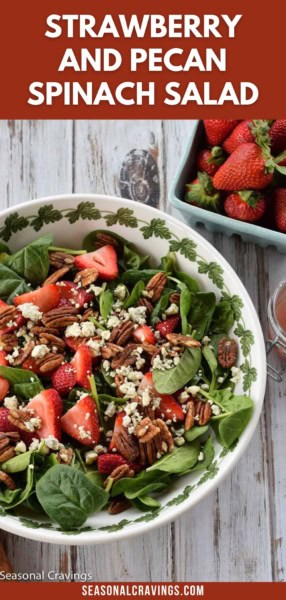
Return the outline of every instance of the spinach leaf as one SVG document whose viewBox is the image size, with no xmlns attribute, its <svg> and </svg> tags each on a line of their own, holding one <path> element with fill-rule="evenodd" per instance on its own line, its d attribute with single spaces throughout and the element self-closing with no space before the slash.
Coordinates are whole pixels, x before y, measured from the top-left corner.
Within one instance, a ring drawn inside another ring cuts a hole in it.
<svg viewBox="0 0 286 600">
<path fill-rule="evenodd" d="M 121 263 L 124 269 L 138 269 L 149 260 L 149 256 L 142 256 L 137 250 L 135 245 L 131 242 L 127 242 L 124 238 L 117 234 L 113 232 L 104 230 L 95 230 L 87 235 L 84 239 L 82 245 L 84 249 L 88 252 L 94 252 L 97 248 L 97 241 L 100 234 L 106 234 L 110 237 L 113 238 L 116 244 Z"/>
<path fill-rule="evenodd" d="M 18 473 L 26 470 L 31 461 L 31 458 L 32 452 L 30 451 L 19 455 L 3 463 L 2 462 L 1 469 L 4 471 L 8 473 Z"/>
<path fill-rule="evenodd" d="M 0 375 L 9 381 L 9 382 L 13 387 L 14 393 L 26 399 L 30 399 L 44 389 L 40 380 L 36 374 L 24 369 L 16 368 L 12 367 L 8 367 L 0 365 Z"/>
<path fill-rule="evenodd" d="M 207 293 L 200 292 L 196 294 L 192 294 L 191 303 L 191 307 L 189 315 L 189 322 L 194 330 L 197 332 L 195 336 L 197 340 L 201 340 L 205 336 L 208 331 L 216 305 L 216 298 L 215 294 L 211 292 Z"/>
<path fill-rule="evenodd" d="M 112 490 L 112 496 L 115 497 L 123 493 L 128 499 L 132 500 L 141 496 L 145 496 L 151 493 L 160 491 L 166 488 L 170 484 L 170 479 L 168 475 L 157 472 L 148 473 L 147 471 L 142 471 L 140 474 L 133 478 L 123 478 L 114 483 Z"/>
<path fill-rule="evenodd" d="M 187 287 L 190 292 L 195 293 L 199 292 L 199 286 L 196 280 L 186 273 L 184 272 L 179 271 L 175 271 L 174 278 L 172 278 L 173 281 L 178 280 L 186 285 Z"/>
<path fill-rule="evenodd" d="M 162 295 L 155 305 L 152 312 L 150 316 L 150 322 L 153 327 L 156 324 L 157 320 L 162 313 L 167 309 L 169 302 L 170 295 L 172 294 L 172 290 L 168 292 L 163 294 Z"/>
<path fill-rule="evenodd" d="M 126 283 L 132 286 L 133 286 L 140 280 L 144 281 L 145 283 L 147 282 L 155 275 L 159 272 L 158 269 L 129 269 L 122 274 L 120 278 L 123 283 Z"/>
<path fill-rule="evenodd" d="M 0 298 L 10 304 L 12 303 L 15 296 L 31 291 L 31 288 L 27 285 L 26 281 L 11 269 L 2 263 L 0 263 Z"/>
<path fill-rule="evenodd" d="M 25 474 L 21 472 L 21 480 L 17 482 L 17 486 L 18 485 L 22 487 L 14 491 L 20 492 L 16 494 L 14 498 L 10 498 L 9 504 L 6 508 L 10 510 L 18 506 L 27 500 L 33 489 L 34 483 L 34 471 L 33 456 L 31 456 L 30 464 L 26 470 Z M 0 503 L 2 500 L 0 494 Z M 5 491 L 4 494 L 5 497 Z"/>
<path fill-rule="evenodd" d="M 209 436 L 207 440 L 205 442 L 202 448 L 202 451 L 204 455 L 204 457 L 202 461 L 198 461 L 195 466 L 191 469 L 191 472 L 200 470 L 204 470 L 207 469 L 214 459 L 215 453 L 213 442 L 213 440 L 211 436 Z"/>
<path fill-rule="evenodd" d="M 223 300 L 216 306 L 210 326 L 210 331 L 213 333 L 220 333 L 222 332 L 227 334 L 233 325 L 234 323 L 234 315 L 233 311 L 229 302 L 225 300 Z"/>
<path fill-rule="evenodd" d="M 186 444 L 180 447 L 175 448 L 172 453 L 166 455 L 158 461 L 151 466 L 147 468 L 147 474 L 154 471 L 158 471 L 165 472 L 171 474 L 175 474 L 179 475 L 184 473 L 191 469 L 197 462 L 200 450 L 200 444 L 196 442 L 191 443 L 193 444 Z"/>
<path fill-rule="evenodd" d="M 188 289 L 186 285 L 183 283 L 178 284 L 181 292 L 180 295 L 180 308 L 181 324 L 182 334 L 185 335 L 190 332 L 189 330 L 188 315 L 190 310 L 191 304 L 191 294 Z"/>
<path fill-rule="evenodd" d="M 189 442 L 191 442 L 198 438 L 202 437 L 209 429 L 209 425 L 205 425 L 205 426 L 198 427 L 200 426 L 195 426 L 184 434 L 185 439 Z"/>
<path fill-rule="evenodd" d="M 110 314 L 112 308 L 113 302 L 113 296 L 112 292 L 108 289 L 102 293 L 100 294 L 99 303 L 100 313 L 104 320 L 107 320 Z"/>
<path fill-rule="evenodd" d="M 161 258 L 161 261 L 159 266 L 159 270 L 161 270 L 167 273 L 174 273 L 176 268 L 177 261 L 176 260 L 176 254 L 173 252 L 167 252 L 169 253 L 165 256 Z"/>
<path fill-rule="evenodd" d="M 107 404 L 108 404 L 111 402 L 113 402 L 118 405 L 125 405 L 128 400 L 125 398 L 120 397 L 115 397 L 108 394 L 102 393 L 97 395 L 100 403 Z"/>
<path fill-rule="evenodd" d="M 212 378 L 210 388 L 210 392 L 215 388 L 217 371 L 218 363 L 214 353 L 211 348 L 207 345 L 203 347 L 203 355 L 207 363 L 211 373 Z"/>
<path fill-rule="evenodd" d="M 218 427 L 220 438 L 224 447 L 231 447 L 235 441 L 239 438 L 249 422 L 253 412 L 253 404 L 251 400 L 251 404 L 247 407 L 242 408 L 223 418 L 219 422 Z"/>
<path fill-rule="evenodd" d="M 1 241 L 0 242 L 0 251 L 1 255 L 2 253 L 10 255 L 11 253 L 11 252 L 7 245 Z"/>
<path fill-rule="evenodd" d="M 146 495 L 144 496 L 140 496 L 132 501 L 132 502 L 136 507 L 138 509 L 144 512 L 144 511 L 148 511 L 153 510 L 160 508 L 161 504 L 159 501 L 151 496 Z"/>
<path fill-rule="evenodd" d="M 47 277 L 49 269 L 49 262 L 48 249 L 53 240 L 52 235 L 48 235 L 42 237 L 26 246 L 14 254 L 10 256 L 5 261 L 5 265 L 14 271 L 26 281 L 31 283 L 33 286 L 43 282 Z"/>
<path fill-rule="evenodd" d="M 57 465 L 47 471 L 43 477 L 36 483 L 36 491 L 37 497 L 42 507 L 49 517 L 57 522 L 62 529 L 71 529 L 79 527 L 83 524 L 90 515 L 104 507 L 108 500 L 108 493 L 100 487 L 91 482 L 82 472 L 69 466 Z"/>
<path fill-rule="evenodd" d="M 201 364 L 201 348 L 192 348 L 190 349 L 186 349 L 183 354 L 178 365 L 170 369 L 164 371 L 156 369 L 153 372 L 153 380 L 155 388 L 160 394 L 172 394 L 177 391 L 189 382 L 197 372 Z"/>
<path fill-rule="evenodd" d="M 88 471 L 87 473 L 86 471 L 86 476 L 89 480 L 89 481 L 95 485 L 103 488 L 104 476 L 98 471 Z"/>
<path fill-rule="evenodd" d="M 17 503 L 17 501 L 22 491 L 21 489 L 10 490 L 6 488 L 6 489 L 1 490 L 0 488 L 0 506 L 2 505 L 1 504 L 10 505 Z M 10 508 L 10 506 L 5 506 L 6 510 Z"/>
<path fill-rule="evenodd" d="M 134 245 L 130 243 L 125 243 L 123 249 L 123 264 L 125 269 L 139 269 L 148 262 L 149 256 L 147 255 L 143 256 L 139 254 Z"/>
<path fill-rule="evenodd" d="M 130 295 L 125 301 L 122 308 L 126 309 L 133 306 L 137 304 L 137 303 L 141 297 L 142 293 L 145 288 L 145 285 L 143 281 L 139 280 L 135 285 L 132 290 Z"/>
</svg>

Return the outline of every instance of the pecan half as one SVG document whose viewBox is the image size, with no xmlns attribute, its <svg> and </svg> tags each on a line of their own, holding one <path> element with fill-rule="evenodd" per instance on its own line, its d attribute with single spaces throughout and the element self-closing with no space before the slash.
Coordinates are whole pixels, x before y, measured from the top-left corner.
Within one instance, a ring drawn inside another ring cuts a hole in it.
<svg viewBox="0 0 286 600">
<path fill-rule="evenodd" d="M 95 244 L 95 248 L 99 248 L 104 246 L 107 245 L 112 245 L 115 249 L 120 249 L 120 245 L 118 241 L 112 236 L 105 232 L 98 232 L 96 236 Z"/>
<path fill-rule="evenodd" d="M 207 424 L 211 418 L 212 415 L 211 406 L 208 402 L 199 401 L 196 405 L 196 416 L 199 416 L 198 423 L 199 426 L 203 426 Z"/>
<path fill-rule="evenodd" d="M 111 363 L 111 364 L 112 369 L 117 369 L 121 367 L 122 366 L 129 366 L 134 365 L 138 357 L 136 356 L 135 352 L 138 346 L 137 344 L 133 344 L 131 343 L 127 345 L 127 346 L 120 354 L 119 356 L 114 357 Z"/>
<path fill-rule="evenodd" d="M 81 322 L 88 320 L 91 316 L 92 317 L 97 320 L 97 319 L 99 315 L 98 311 L 94 311 L 92 308 L 88 308 L 82 315 Z"/>
<path fill-rule="evenodd" d="M 46 345 L 50 344 L 51 346 L 56 348 L 59 351 L 64 351 L 65 347 L 65 343 L 63 339 L 57 336 L 50 333 L 41 333 L 39 339 L 40 344 L 44 344 Z"/>
<path fill-rule="evenodd" d="M 101 355 L 103 359 L 108 359 L 116 356 L 118 353 L 123 351 L 123 349 L 121 346 L 108 342 L 101 348 Z"/>
<path fill-rule="evenodd" d="M 16 489 L 16 485 L 12 478 L 6 473 L 5 472 L 0 470 L 0 482 L 2 482 L 7 488 L 11 490 L 15 490 Z"/>
<path fill-rule="evenodd" d="M 121 346 L 124 346 L 131 337 L 133 333 L 134 329 L 134 323 L 130 321 L 125 321 L 113 329 L 110 336 L 109 341 L 113 343 L 115 343 Z"/>
<path fill-rule="evenodd" d="M 157 301 L 160 297 L 165 287 L 167 282 L 167 278 L 164 272 L 160 272 L 156 274 L 149 280 L 149 281 L 145 289 L 145 291 L 149 293 L 149 297 L 152 302 L 153 303 Z"/>
<path fill-rule="evenodd" d="M 74 279 L 75 284 L 76 283 L 81 283 L 82 287 L 86 287 L 93 283 L 97 280 L 98 276 L 98 272 L 96 268 L 88 268 L 78 272 Z"/>
<path fill-rule="evenodd" d="M 18 346 L 19 341 L 15 334 L 11 333 L 5 333 L 7 334 L 2 334 L 0 337 L 0 348 L 6 352 L 11 352 L 14 348 Z"/>
<path fill-rule="evenodd" d="M 28 342 L 27 342 L 23 349 L 20 350 L 19 355 L 19 356 L 14 358 L 13 362 L 13 366 L 17 367 L 18 366 L 22 365 L 25 360 L 30 356 L 33 349 L 35 345 L 35 344 L 32 340 Z"/>
<path fill-rule="evenodd" d="M 156 346 L 144 341 L 141 345 L 145 353 L 146 352 L 148 355 L 153 356 L 156 352 L 157 354 L 157 350 L 158 350 Z"/>
<path fill-rule="evenodd" d="M 176 292 L 175 292 L 170 295 L 170 299 L 169 299 L 171 304 L 174 304 L 179 305 L 180 303 L 180 293 Z"/>
<path fill-rule="evenodd" d="M 174 448 L 174 443 L 173 438 L 168 427 L 164 421 L 162 419 L 158 418 L 153 422 L 160 430 L 162 441 L 162 445 L 161 450 L 166 451 L 164 447 L 164 441 L 167 445 L 167 449 L 170 453 Z"/>
<path fill-rule="evenodd" d="M 56 283 L 69 272 L 70 268 L 69 266 L 65 266 L 57 270 L 53 273 L 44 281 L 43 286 L 47 286 L 47 285 Z"/>
<path fill-rule="evenodd" d="M 201 343 L 190 336 L 186 336 L 181 334 L 171 333 L 166 335 L 167 340 L 174 346 L 181 346 L 189 348 L 201 347 Z"/>
<path fill-rule="evenodd" d="M 29 432 L 30 432 L 29 426 L 28 428 L 26 424 L 29 420 L 30 420 L 33 415 L 33 414 L 30 410 L 26 409 L 12 409 L 14 410 L 10 410 L 10 414 L 8 416 L 8 421 L 13 425 L 14 425 L 22 431 Z"/>
<path fill-rule="evenodd" d="M 74 256 L 63 252 L 50 252 L 49 255 L 49 259 L 50 265 L 56 268 L 56 269 L 60 269 L 63 267 L 67 266 L 72 267 L 74 263 Z"/>
<path fill-rule="evenodd" d="M 17 310 L 15 306 L 8 305 L 6 306 L 1 306 L 0 309 L 0 328 L 5 327 L 9 321 L 13 321 L 14 317 L 15 319 L 17 315 Z"/>
<path fill-rule="evenodd" d="M 122 425 L 117 432 L 114 432 L 113 437 L 114 444 L 117 449 L 123 457 L 130 462 L 134 461 L 138 458 L 139 454 L 138 442 L 134 436 L 129 435 L 125 428 Z"/>
<path fill-rule="evenodd" d="M 146 298 L 140 298 L 138 302 L 138 306 L 143 306 L 147 308 L 147 313 L 152 313 L 153 309 L 153 306 L 151 302 Z"/>
<path fill-rule="evenodd" d="M 60 464 L 64 464 L 69 465 L 72 463 L 73 457 L 73 452 L 72 448 L 63 448 L 58 452 L 56 456 L 57 460 Z"/>
<path fill-rule="evenodd" d="M 1 451 L 0 452 L 0 463 L 3 463 L 8 460 L 15 457 L 16 454 L 14 448 L 11 446 L 9 446 Z"/>
<path fill-rule="evenodd" d="M 66 305 L 54 309 L 50 311 L 43 315 L 42 320 L 45 327 L 60 328 L 64 328 L 68 326 L 73 324 L 74 322 L 78 320 L 77 314 L 78 312 L 78 308 L 71 306 Z"/>
<path fill-rule="evenodd" d="M 220 365 L 224 368 L 231 368 L 236 363 L 237 357 L 237 344 L 234 339 L 230 339 L 225 337 L 221 339 L 218 345 L 218 361 Z"/>
<path fill-rule="evenodd" d="M 116 374 L 115 377 L 114 381 L 116 389 L 116 393 L 117 397 L 121 398 L 124 397 L 124 393 L 121 392 L 120 388 L 123 383 L 124 383 L 124 376 L 120 374 Z"/>
<path fill-rule="evenodd" d="M 112 515 L 116 515 L 121 513 L 130 508 L 131 506 L 131 502 L 127 499 L 123 497 L 121 498 L 116 498 L 112 500 L 110 505 L 108 509 L 108 513 Z"/>
<path fill-rule="evenodd" d="M 134 432 L 139 441 L 139 443 L 143 444 L 148 442 L 150 441 L 159 434 L 160 434 L 160 428 L 149 419 L 151 418 L 146 417 L 137 425 Z"/>
<path fill-rule="evenodd" d="M 110 483 L 112 485 L 117 481 L 121 479 L 126 477 L 130 477 L 130 478 L 134 477 L 134 470 L 130 468 L 130 466 L 126 464 L 124 464 L 115 468 L 111 473 L 106 479 L 104 482 L 104 487 L 110 487 Z"/>
<path fill-rule="evenodd" d="M 56 369 L 63 364 L 64 360 L 64 355 L 60 354 L 50 353 L 45 355 L 42 359 L 38 359 L 36 362 L 37 366 L 42 374 L 48 373 Z"/>
<path fill-rule="evenodd" d="M 196 413 L 196 404 L 194 400 L 192 398 L 187 404 L 187 410 L 185 422 L 185 431 L 188 431 L 194 426 Z"/>
<path fill-rule="evenodd" d="M 34 335 L 39 336 L 43 334 L 50 334 L 55 336 L 59 336 L 59 330 L 55 328 L 46 327 L 40 326 L 36 326 L 36 325 L 31 328 L 30 333 L 32 333 Z"/>
</svg>

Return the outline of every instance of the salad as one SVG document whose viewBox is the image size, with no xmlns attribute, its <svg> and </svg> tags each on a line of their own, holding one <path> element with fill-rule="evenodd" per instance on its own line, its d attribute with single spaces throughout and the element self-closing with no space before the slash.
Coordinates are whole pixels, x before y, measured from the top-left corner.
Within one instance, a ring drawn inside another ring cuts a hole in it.
<svg viewBox="0 0 286 600">
<path fill-rule="evenodd" d="M 169 252 L 155 268 L 148 256 L 143 256 L 135 246 L 114 233 L 98 229 L 85 237 L 82 251 L 55 247 L 51 235 L 43 236 L 12 255 L 6 246 L 1 248 L 0 267 L 0 505 L 2 511 L 13 511 L 19 514 L 46 515 L 66 531 L 81 527 L 89 516 L 105 507 L 113 516 L 134 505 L 139 511 L 151 511 L 160 507 L 160 495 L 170 489 L 176 478 L 198 470 L 206 471 L 214 458 L 214 439 L 227 448 L 234 446 L 252 416 L 253 402 L 248 396 L 235 395 L 234 388 L 240 377 L 240 369 L 236 366 L 238 347 L 230 333 L 234 320 L 233 308 L 226 299 L 218 300 L 213 292 L 201 291 L 196 279 L 178 269 L 175 253 Z"/>
</svg>

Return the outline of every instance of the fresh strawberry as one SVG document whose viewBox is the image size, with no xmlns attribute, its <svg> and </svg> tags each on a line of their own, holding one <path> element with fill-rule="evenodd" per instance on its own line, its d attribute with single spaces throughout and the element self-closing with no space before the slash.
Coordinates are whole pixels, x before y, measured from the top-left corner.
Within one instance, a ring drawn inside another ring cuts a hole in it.
<svg viewBox="0 0 286 600">
<path fill-rule="evenodd" d="M 209 145 L 214 146 L 220 145 L 224 140 L 231 132 L 234 128 L 239 122 L 239 120 L 225 120 L 219 119 L 215 120 L 212 119 L 208 120 L 204 120 L 204 124 L 206 133 L 207 141 Z"/>
<path fill-rule="evenodd" d="M 98 443 L 100 438 L 100 430 L 98 417 L 95 402 L 89 395 L 83 397 L 70 409 L 65 413 L 61 419 L 62 430 L 71 437 L 75 439 L 83 445 L 88 446 L 94 445 Z"/>
<path fill-rule="evenodd" d="M 124 411 L 119 413 L 117 413 L 115 420 L 113 431 L 114 433 L 118 433 L 118 432 L 123 424 L 123 419 L 125 415 Z M 114 438 L 112 437 L 109 447 L 109 450 L 116 448 L 115 441 L 114 443 Z"/>
<path fill-rule="evenodd" d="M 286 150 L 286 120 L 280 120 L 276 120 L 272 125 L 270 130 L 271 144 L 271 149 L 275 156 L 281 153 Z"/>
<path fill-rule="evenodd" d="M 66 345 L 74 352 L 76 352 L 80 346 L 84 343 L 82 339 L 83 338 L 69 337 L 64 337 L 63 339 Z"/>
<path fill-rule="evenodd" d="M 51 379 L 53 388 L 62 396 L 67 396 L 74 387 L 76 383 L 76 377 L 75 368 L 69 363 L 65 363 L 60 366 L 52 375 Z"/>
<path fill-rule="evenodd" d="M 211 177 L 215 174 L 219 167 L 224 162 L 225 158 L 224 152 L 223 152 L 221 147 L 215 146 L 210 150 L 206 148 L 200 150 L 197 156 L 197 168 L 199 172 L 205 172 Z"/>
<path fill-rule="evenodd" d="M 261 219 L 265 213 L 266 207 L 266 200 L 261 194 L 248 191 L 233 193 L 227 196 L 224 206 L 225 213 L 231 218 L 251 223 L 254 223 Z"/>
<path fill-rule="evenodd" d="M 226 139 L 223 144 L 223 148 L 229 155 L 240 145 L 243 143 L 255 142 L 255 138 L 250 128 L 252 121 L 250 120 L 244 120 L 237 125 Z"/>
<path fill-rule="evenodd" d="M 5 398 L 9 391 L 9 383 L 5 378 L 1 377 L 0 378 L 0 402 Z M 5 366 L 9 365 L 6 359 L 6 352 L 2 351 L 0 351 L 0 365 Z"/>
<path fill-rule="evenodd" d="M 13 319 L 12 320 L 15 324 L 8 326 L 7 326 L 0 330 L 0 336 L 14 331 L 19 328 L 24 324 L 25 320 L 21 313 L 17 313 L 19 314 Z M 2 300 L 0 300 L 0 311 L 2 307 L 5 308 L 9 306 L 7 303 Z"/>
<path fill-rule="evenodd" d="M 169 419 L 177 421 L 182 421 L 185 419 L 185 415 L 180 404 L 176 401 L 174 397 L 170 395 L 163 395 L 157 392 L 153 382 L 153 376 L 151 372 L 147 372 L 144 376 L 140 383 L 138 390 L 139 396 L 148 386 L 153 395 L 160 398 L 160 405 L 156 412 L 158 417 L 163 416 L 167 420 Z"/>
<path fill-rule="evenodd" d="M 57 391 L 51 388 L 42 391 L 37 395 L 28 403 L 27 408 L 33 410 L 35 416 L 41 418 L 41 428 L 37 430 L 37 434 L 40 439 L 44 439 L 50 436 L 54 437 L 60 441 L 61 437 L 61 431 L 60 420 L 63 408 L 62 401 Z"/>
<path fill-rule="evenodd" d="M 76 383 L 81 386 L 87 389 L 90 389 L 89 377 L 91 376 L 92 372 L 92 359 L 90 351 L 88 347 L 82 344 L 78 349 L 72 360 L 72 365 L 74 366 L 75 370 Z"/>
<path fill-rule="evenodd" d="M 97 465 L 98 463 L 98 471 L 102 474 L 110 475 L 111 472 L 118 467 L 127 464 L 127 460 L 122 456 L 116 453 L 105 453 L 107 454 L 102 454 L 98 456 Z"/>
<path fill-rule="evenodd" d="M 155 327 L 156 331 L 159 331 L 162 337 L 166 337 L 167 335 L 168 334 L 174 332 L 180 321 L 180 317 L 179 315 L 175 315 L 163 321 L 157 323 Z"/>
<path fill-rule="evenodd" d="M 244 143 L 239 146 L 228 158 L 225 163 L 221 166 L 215 175 L 213 181 L 215 188 L 221 190 L 238 191 L 248 189 L 260 190 L 270 184 L 273 177 L 272 173 L 267 172 L 265 159 L 261 148 L 256 143 Z"/>
<path fill-rule="evenodd" d="M 34 291 L 28 292 L 14 298 L 14 304 L 17 306 L 21 305 L 25 303 L 31 303 L 37 306 L 41 312 L 45 313 L 57 307 L 59 303 L 61 298 L 58 287 L 54 284 L 49 284 Z"/>
<path fill-rule="evenodd" d="M 198 178 L 191 183 L 186 185 L 187 192 L 185 196 L 186 202 L 190 203 L 196 206 L 220 213 L 221 205 L 221 201 L 220 194 L 214 187 L 212 178 L 206 173 L 198 172 Z"/>
<path fill-rule="evenodd" d="M 93 294 L 87 292 L 84 288 L 80 288 L 73 282 L 67 281 L 63 281 L 57 284 L 58 289 L 61 296 L 60 306 L 65 301 L 69 302 L 75 305 L 79 305 L 79 308 L 83 308 L 84 304 L 89 303 L 93 298 Z"/>
<path fill-rule="evenodd" d="M 37 364 L 37 360 L 30 356 L 22 363 L 21 368 L 27 370 L 28 370 L 36 374 L 40 374 L 40 370 L 38 365 Z"/>
<path fill-rule="evenodd" d="M 150 326 L 146 325 L 143 325 L 136 328 L 133 333 L 133 338 L 140 343 L 146 342 L 150 344 L 155 345 L 156 343 L 156 339 L 152 330 Z"/>
<path fill-rule="evenodd" d="M 105 280 L 111 280 L 115 279 L 118 275 L 117 255 L 114 247 L 110 245 L 106 245 L 93 252 L 88 253 L 81 255 L 75 257 L 75 266 L 80 270 L 88 268 L 94 268 L 98 271 L 99 277 Z"/>
<path fill-rule="evenodd" d="M 274 205 L 275 223 L 278 230 L 286 234 L 286 188 L 277 188 L 274 192 L 274 198 L 273 196 Z"/>
</svg>

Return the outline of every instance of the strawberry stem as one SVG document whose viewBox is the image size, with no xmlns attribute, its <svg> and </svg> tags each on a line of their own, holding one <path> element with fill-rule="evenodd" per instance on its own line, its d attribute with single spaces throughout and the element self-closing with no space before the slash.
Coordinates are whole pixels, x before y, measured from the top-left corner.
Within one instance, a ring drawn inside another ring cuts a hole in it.
<svg viewBox="0 0 286 600">
<path fill-rule="evenodd" d="M 269 120 L 253 120 L 252 124 L 250 124 L 250 128 L 255 138 L 257 145 L 261 148 L 264 160 L 265 160 L 266 173 L 274 173 L 275 170 L 277 170 L 281 173 L 286 174 L 286 168 L 277 164 L 277 159 L 278 158 L 274 159 L 271 153 L 271 147 L 270 128 L 273 121 Z M 280 159 L 279 163 L 282 159 L 279 157 Z"/>
</svg>

